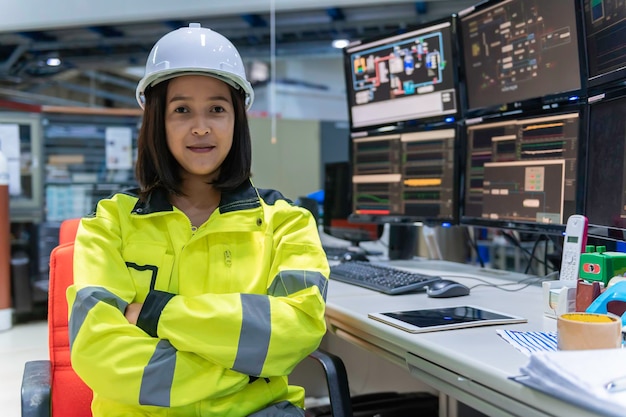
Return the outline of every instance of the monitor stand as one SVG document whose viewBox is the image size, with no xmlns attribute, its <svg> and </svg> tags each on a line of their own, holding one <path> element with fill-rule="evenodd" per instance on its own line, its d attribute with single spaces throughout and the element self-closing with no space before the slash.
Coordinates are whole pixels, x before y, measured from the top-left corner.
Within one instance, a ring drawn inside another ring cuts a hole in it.
<svg viewBox="0 0 626 417">
<path fill-rule="evenodd" d="M 411 224 L 389 224 L 389 234 L 388 257 L 390 260 L 401 259 L 411 259 L 417 255 L 418 243 L 418 226 Z"/>
<path fill-rule="evenodd" d="M 345 250 L 359 254 L 370 256 L 373 255 L 381 255 L 382 251 L 373 251 L 365 248 L 360 244 L 363 242 L 368 242 L 372 241 L 372 237 L 371 232 L 357 228 L 339 227 L 329 227 L 324 230 L 325 234 L 344 243 L 344 244 L 326 241 L 322 243 L 326 248 L 333 247 L 340 247 Z M 345 242 L 350 242 L 349 246 L 345 245 Z"/>
</svg>

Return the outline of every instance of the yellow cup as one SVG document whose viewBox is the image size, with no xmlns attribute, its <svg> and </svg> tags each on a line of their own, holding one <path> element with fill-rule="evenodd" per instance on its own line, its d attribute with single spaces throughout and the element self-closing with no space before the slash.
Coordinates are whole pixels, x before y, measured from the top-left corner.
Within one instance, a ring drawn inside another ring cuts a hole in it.
<svg viewBox="0 0 626 417">
<path fill-rule="evenodd" d="M 581 312 L 561 314 L 557 319 L 557 345 L 559 350 L 575 350 L 620 348 L 622 344 L 621 323 L 621 319 L 615 315 Z"/>
</svg>

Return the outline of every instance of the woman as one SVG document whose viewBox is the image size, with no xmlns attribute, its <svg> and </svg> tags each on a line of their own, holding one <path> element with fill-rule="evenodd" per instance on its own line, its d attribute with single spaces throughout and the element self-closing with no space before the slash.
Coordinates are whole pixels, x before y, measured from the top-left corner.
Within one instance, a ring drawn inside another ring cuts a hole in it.
<svg viewBox="0 0 626 417">
<path fill-rule="evenodd" d="M 237 51 L 226 38 L 195 23 L 165 35 L 155 45 L 148 58 L 145 75 L 137 87 L 137 97 L 145 112 L 139 136 L 136 174 L 140 189 L 119 193 L 99 202 L 94 213 L 82 219 L 75 243 L 74 284 L 68 290 L 71 361 L 76 372 L 94 390 L 93 416 L 290 416 L 303 416 L 304 389 L 288 385 L 287 376 L 295 366 L 318 346 L 325 331 L 324 313 L 326 286 L 329 269 L 311 213 L 293 205 L 277 191 L 257 189 L 250 183 L 251 143 L 246 113 L 254 98 Z"/>
</svg>

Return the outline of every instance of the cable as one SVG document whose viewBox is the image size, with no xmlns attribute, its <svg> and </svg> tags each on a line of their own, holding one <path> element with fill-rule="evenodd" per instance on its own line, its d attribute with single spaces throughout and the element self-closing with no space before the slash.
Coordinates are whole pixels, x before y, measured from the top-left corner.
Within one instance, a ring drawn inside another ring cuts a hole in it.
<svg viewBox="0 0 626 417">
<path fill-rule="evenodd" d="M 481 286 L 494 288 L 509 292 L 516 292 L 526 288 L 533 285 L 546 281 L 550 281 L 554 280 L 552 276 L 558 275 L 558 271 L 556 271 L 542 277 L 531 277 L 523 279 L 517 282 L 513 282 L 501 284 L 494 284 L 486 280 L 479 278 L 470 276 L 452 275 L 446 275 L 441 277 L 445 279 L 454 278 L 474 279 L 481 282 L 481 284 L 477 284 L 468 288 L 471 290 Z M 522 287 L 517 288 L 513 289 L 503 288 L 512 285 L 522 285 Z"/>
<path fill-rule="evenodd" d="M 507 240 L 515 246 L 522 250 L 522 252 L 528 257 L 528 262 L 531 263 L 533 259 L 536 260 L 539 264 L 544 265 L 547 269 L 547 266 L 545 262 L 537 258 L 534 254 L 530 253 L 530 251 L 522 246 L 518 239 L 503 231 L 502 234 Z M 536 272 L 532 269 L 532 265 L 530 269 L 533 273 Z"/>
<path fill-rule="evenodd" d="M 530 255 L 530 259 L 527 264 L 527 266 L 524 273 L 527 275 L 531 267 L 532 261 L 532 259 L 537 259 L 538 262 L 542 262 L 536 258 L 535 253 L 539 243 L 544 240 L 545 236 L 541 233 L 538 238 L 535 241 L 531 250 Z M 543 264 L 547 271 L 547 266 L 545 258 L 545 251 L 544 253 L 544 259 Z M 546 249 L 547 251 L 547 246 Z"/>
<path fill-rule="evenodd" d="M 484 261 L 478 249 L 478 247 L 477 243 L 475 239 L 475 235 L 474 233 L 474 238 L 472 238 L 469 232 L 469 228 L 468 227 L 464 228 L 464 229 L 467 241 L 468 241 L 470 246 L 474 251 L 476 255 L 476 258 L 480 264 L 481 268 L 485 267 Z"/>
</svg>

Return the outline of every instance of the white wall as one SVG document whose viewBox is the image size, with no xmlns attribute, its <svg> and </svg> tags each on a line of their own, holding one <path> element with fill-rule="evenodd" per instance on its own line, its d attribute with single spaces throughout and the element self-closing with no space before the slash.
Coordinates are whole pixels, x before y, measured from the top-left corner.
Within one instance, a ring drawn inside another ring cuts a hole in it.
<svg viewBox="0 0 626 417">
<path fill-rule="evenodd" d="M 255 87 L 255 100 L 251 109 L 252 115 L 263 116 L 272 116 L 272 109 L 278 117 L 288 119 L 336 121 L 348 121 L 348 115 L 342 56 L 331 57 L 299 58 L 277 60 L 276 65 L 276 79 L 280 80 L 274 86 L 270 84 Z M 301 82 L 301 84 L 279 82 L 284 79 L 293 82 Z M 306 84 L 324 87 L 325 89 L 306 86 Z M 272 97 L 274 97 L 274 103 L 272 106 Z M 271 88 L 275 88 L 274 93 Z"/>
<path fill-rule="evenodd" d="M 291 120 L 281 119 L 277 121 L 276 132 L 277 142 L 272 144 L 271 137 L 271 120 L 266 118 L 250 118 L 250 126 L 252 138 L 252 180 L 257 187 L 277 189 L 287 197 L 293 200 L 300 196 L 305 196 L 310 193 L 319 190 L 321 186 L 320 181 L 320 130 L 318 121 L 310 120 Z"/>
</svg>

